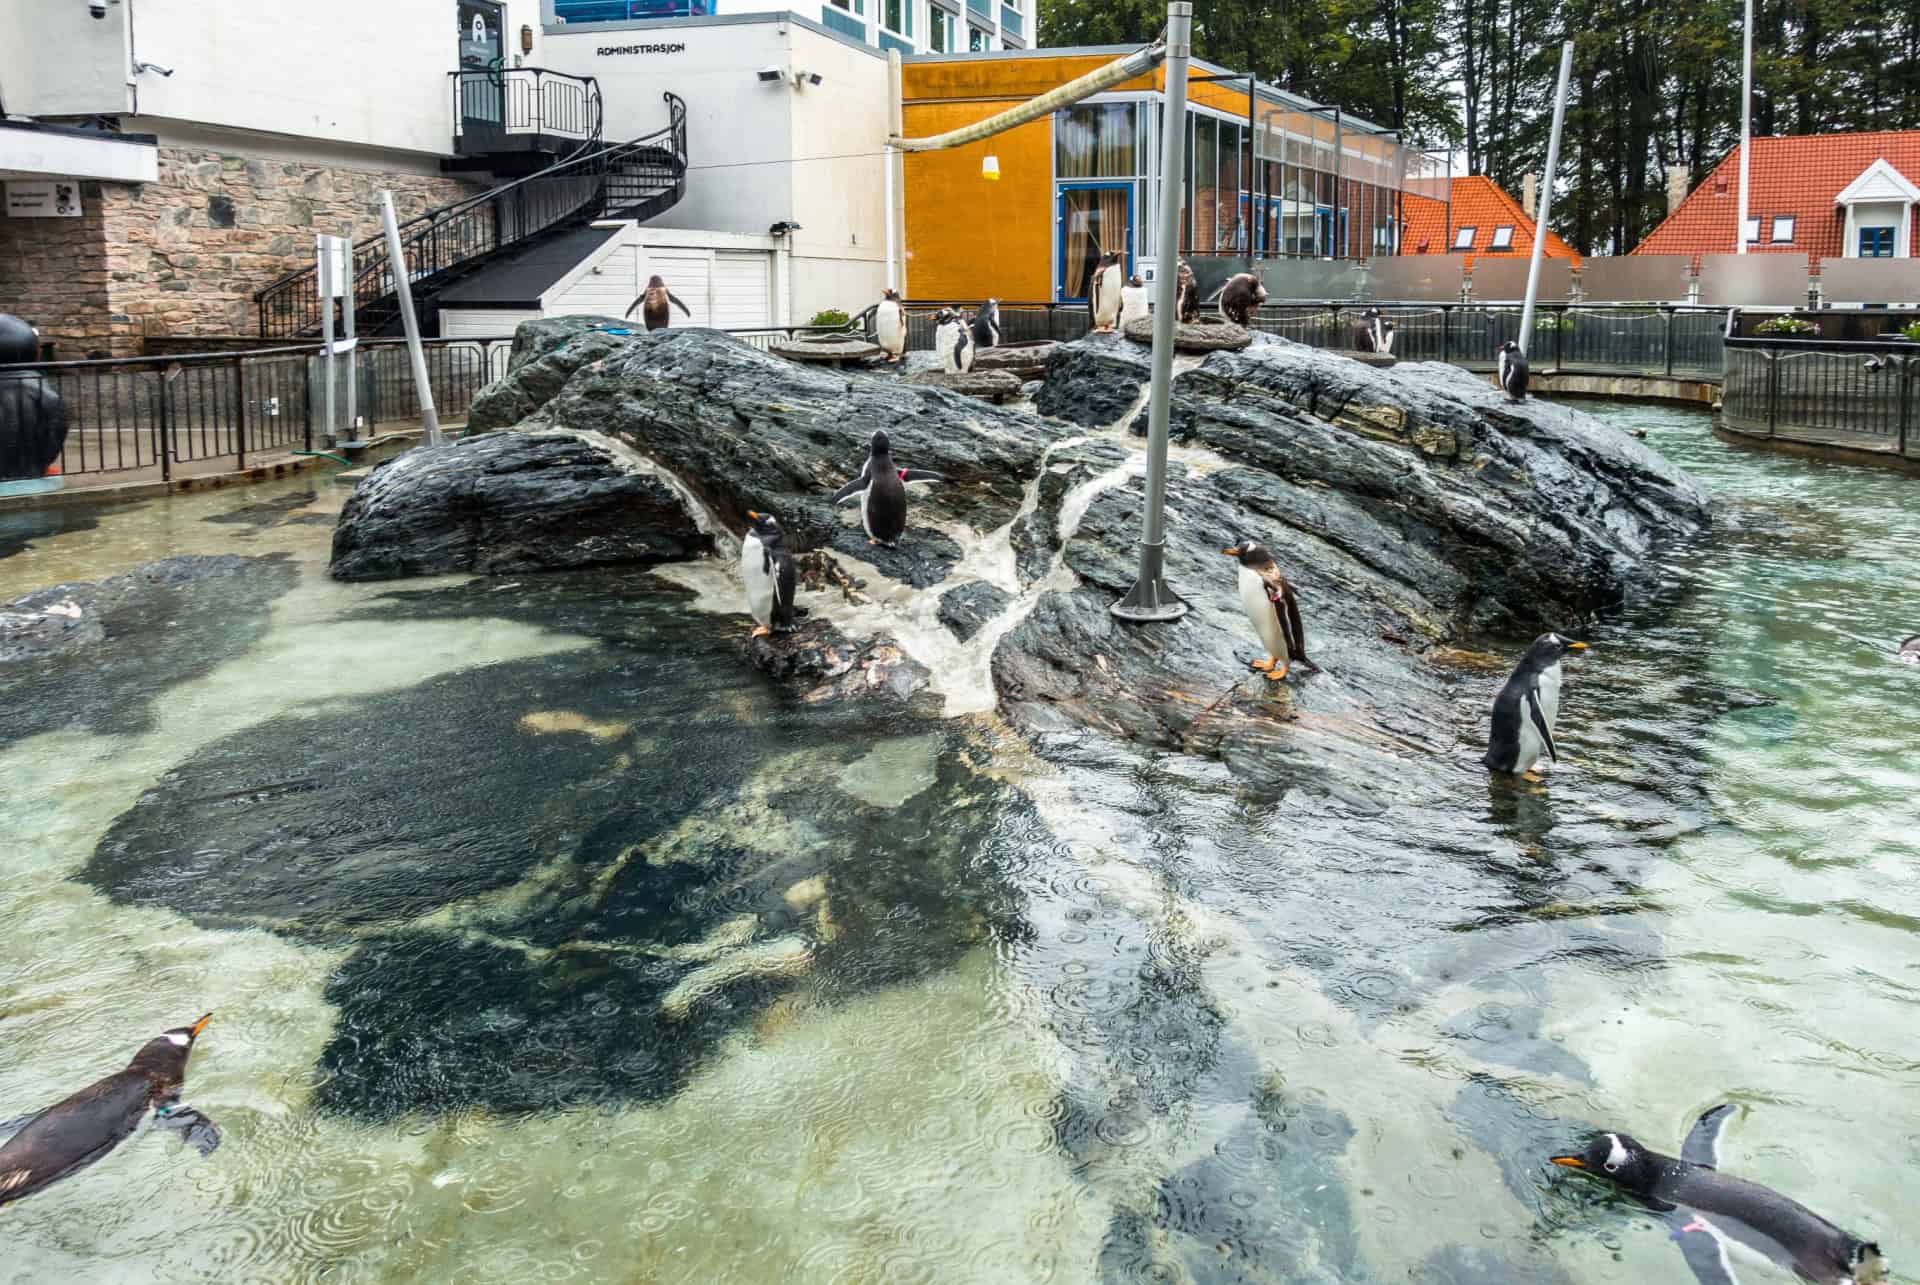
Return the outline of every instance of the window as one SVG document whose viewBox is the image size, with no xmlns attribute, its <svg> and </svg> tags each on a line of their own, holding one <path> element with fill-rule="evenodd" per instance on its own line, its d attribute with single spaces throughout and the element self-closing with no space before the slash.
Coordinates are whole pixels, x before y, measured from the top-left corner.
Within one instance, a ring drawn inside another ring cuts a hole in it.
<svg viewBox="0 0 1920 1285">
<path fill-rule="evenodd" d="M 883 26 L 896 33 L 906 36 L 911 36 L 913 32 L 912 21 L 913 0 L 881 0 L 881 12 Z"/>
<path fill-rule="evenodd" d="M 1471 251 L 1477 230 L 1474 225 L 1459 227 L 1456 231 L 1451 249 L 1455 251 Z"/>
<path fill-rule="evenodd" d="M 1502 225 L 1495 228 L 1490 246 L 1490 250 L 1499 251 L 1512 250 L 1515 227 L 1511 225 Z"/>
<path fill-rule="evenodd" d="M 1772 220 L 1770 241 L 1775 244 L 1791 244 L 1794 238 L 1795 226 L 1795 216 L 1775 216 Z"/>
<path fill-rule="evenodd" d="M 1864 227 L 1859 230 L 1859 258 L 1889 258 L 1894 256 L 1894 227 Z"/>
<path fill-rule="evenodd" d="M 555 0 L 554 12 L 557 22 L 576 25 L 600 22 L 612 22 L 652 18 L 710 16 L 714 11 L 713 0 Z"/>
<path fill-rule="evenodd" d="M 1756 244 L 1759 240 L 1760 220 L 1757 216 L 1747 219 L 1745 223 L 1745 239 L 1748 244 Z"/>
<path fill-rule="evenodd" d="M 1136 176 L 1140 171 L 1136 159 L 1136 104 L 1123 103 L 1075 107 L 1055 114 L 1056 176 L 1064 180 Z"/>
<path fill-rule="evenodd" d="M 932 52 L 953 52 L 954 18 L 936 4 L 930 7 L 929 47 Z"/>
<path fill-rule="evenodd" d="M 969 42 L 968 47 L 970 52 L 979 52 L 991 50 L 991 37 L 989 33 L 979 28 L 969 27 Z"/>
</svg>

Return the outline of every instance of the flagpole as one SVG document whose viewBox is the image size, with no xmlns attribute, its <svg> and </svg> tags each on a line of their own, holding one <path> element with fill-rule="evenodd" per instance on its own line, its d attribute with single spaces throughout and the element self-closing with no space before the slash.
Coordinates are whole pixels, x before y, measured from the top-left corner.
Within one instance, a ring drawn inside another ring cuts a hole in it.
<svg viewBox="0 0 1920 1285">
<path fill-rule="evenodd" d="M 1743 42 L 1742 124 L 1739 173 L 1738 220 L 1736 231 L 1736 254 L 1746 254 L 1748 249 L 1746 227 L 1749 217 L 1749 163 L 1751 147 L 1751 111 L 1754 11 L 1753 0 L 1746 0 Z"/>
</svg>

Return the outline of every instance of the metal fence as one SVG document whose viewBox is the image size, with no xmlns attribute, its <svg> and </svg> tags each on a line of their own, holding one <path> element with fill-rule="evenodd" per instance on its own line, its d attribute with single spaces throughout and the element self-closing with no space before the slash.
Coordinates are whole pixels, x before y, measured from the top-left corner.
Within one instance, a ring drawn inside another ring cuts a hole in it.
<svg viewBox="0 0 1920 1285">
<path fill-rule="evenodd" d="M 1914 380 L 1920 376 L 1920 343 L 1900 340 L 1852 341 L 1727 338 L 1721 426 L 1741 434 L 1812 445 L 1835 446 L 1912 458 L 1920 451 L 1910 450 L 1915 414 Z"/>
</svg>

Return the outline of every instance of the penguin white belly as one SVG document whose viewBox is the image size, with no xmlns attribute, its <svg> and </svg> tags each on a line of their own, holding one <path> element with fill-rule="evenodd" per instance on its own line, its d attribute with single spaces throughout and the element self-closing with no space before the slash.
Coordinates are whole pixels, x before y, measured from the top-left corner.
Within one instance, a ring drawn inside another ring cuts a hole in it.
<svg viewBox="0 0 1920 1285">
<path fill-rule="evenodd" d="M 900 354 L 905 348 L 905 330 L 901 310 L 896 306 L 882 306 L 876 314 L 876 331 L 880 346 L 889 353 Z"/>
<path fill-rule="evenodd" d="M 1538 683 L 1539 701 L 1550 733 L 1557 731 L 1557 719 L 1563 676 L 1562 666 L 1557 662 L 1540 673 Z"/>
<path fill-rule="evenodd" d="M 1518 740 L 1519 752 L 1515 770 L 1519 772 L 1531 771 L 1542 759 L 1550 759 L 1546 740 L 1538 731 L 1524 702 L 1520 711 L 1520 724 Z M 1538 703 L 1550 734 L 1557 730 L 1557 716 L 1563 673 L 1560 665 L 1556 663 L 1539 674 L 1535 690 Z"/>
<path fill-rule="evenodd" d="M 1249 619 L 1269 655 L 1284 664 L 1291 662 L 1276 606 L 1270 599 L 1265 581 L 1254 571 L 1242 566 L 1239 571 L 1238 580 L 1241 601 Z"/>
<path fill-rule="evenodd" d="M 1101 272 L 1096 278 L 1094 285 L 1096 322 L 1104 328 L 1117 324 L 1120 308 L 1120 303 L 1116 269 L 1109 268 Z"/>
<path fill-rule="evenodd" d="M 742 540 L 741 569 L 750 613 L 757 624 L 763 627 L 771 627 L 776 590 L 775 577 L 768 572 L 764 547 L 757 537 L 750 533 Z"/>
</svg>

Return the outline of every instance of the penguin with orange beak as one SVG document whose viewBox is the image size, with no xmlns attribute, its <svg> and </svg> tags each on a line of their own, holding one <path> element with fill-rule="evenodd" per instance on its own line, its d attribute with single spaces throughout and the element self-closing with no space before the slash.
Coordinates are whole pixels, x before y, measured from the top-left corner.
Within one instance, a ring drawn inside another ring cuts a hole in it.
<svg viewBox="0 0 1920 1285">
<path fill-rule="evenodd" d="M 175 1133 L 206 1155 L 219 1146 L 220 1132 L 206 1116 L 179 1101 L 193 1044 L 212 1019 L 209 1013 L 188 1026 L 171 1029 L 148 1041 L 124 1068 L 36 1113 L 0 1125 L 0 1207 L 31 1195 L 97 1162 L 134 1133 L 150 1110 L 155 1113 L 155 1126 Z"/>
</svg>

